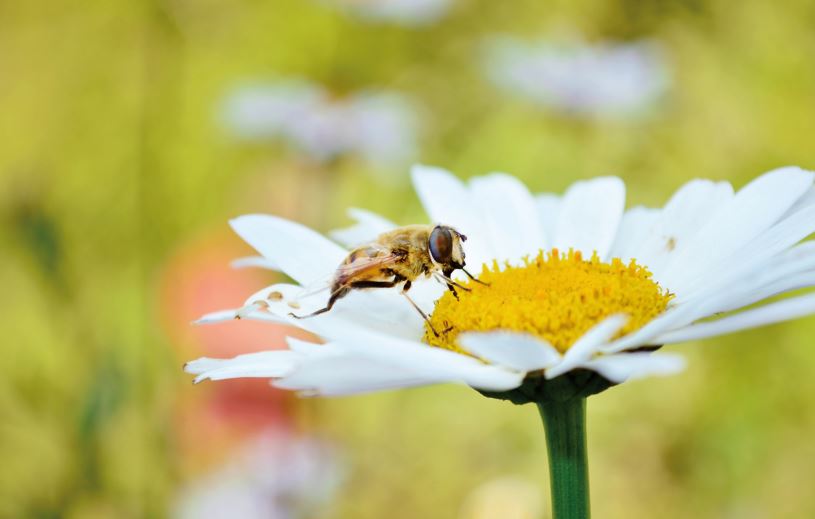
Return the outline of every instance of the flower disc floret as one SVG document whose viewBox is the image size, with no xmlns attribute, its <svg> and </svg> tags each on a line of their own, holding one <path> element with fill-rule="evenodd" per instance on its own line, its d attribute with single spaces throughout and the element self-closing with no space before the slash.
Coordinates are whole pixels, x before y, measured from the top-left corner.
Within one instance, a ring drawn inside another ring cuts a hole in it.
<svg viewBox="0 0 815 519">
<path fill-rule="evenodd" d="M 440 298 L 430 319 L 440 336 L 435 336 L 429 327 L 425 327 L 425 341 L 434 346 L 461 352 L 456 341 L 460 332 L 509 330 L 528 333 L 546 340 L 561 352 L 565 352 L 592 327 L 610 315 L 623 314 L 629 318 L 617 336 L 622 336 L 640 328 L 665 310 L 673 295 L 661 287 L 653 280 L 650 272 L 633 259 L 627 264 L 616 258 L 607 263 L 600 260 L 596 253 L 586 261 L 580 252 L 571 250 L 567 254 L 554 249 L 547 253 L 541 250 L 535 258 L 526 257 L 520 266 L 505 265 L 503 270 L 495 260 L 490 268 L 485 264 L 479 277 L 486 285 L 471 281 L 465 285 L 470 291 L 458 290 L 458 301 L 450 291 Z"/>
</svg>

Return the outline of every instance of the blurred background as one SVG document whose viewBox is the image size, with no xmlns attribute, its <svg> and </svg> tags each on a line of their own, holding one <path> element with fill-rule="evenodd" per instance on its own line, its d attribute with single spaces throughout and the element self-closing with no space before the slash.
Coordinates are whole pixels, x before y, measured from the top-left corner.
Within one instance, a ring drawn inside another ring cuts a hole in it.
<svg viewBox="0 0 815 519">
<path fill-rule="evenodd" d="M 324 231 L 348 225 L 347 206 L 368 208 L 402 224 L 426 221 L 408 180 L 409 164 L 420 162 L 448 167 L 463 178 L 500 169 L 519 176 L 535 191 L 560 191 L 577 179 L 616 173 L 628 183 L 628 204 L 662 205 L 676 188 L 694 176 L 728 180 L 738 187 L 768 169 L 787 164 L 815 167 L 815 1 L 604 0 L 499 2 L 484 0 L 87 0 L 83 2 L 33 0 L 0 3 L 0 280 L 3 335 L 0 376 L 0 517 L 64 518 L 219 517 L 326 518 L 543 518 L 549 513 L 544 435 L 535 409 L 482 398 L 467 387 L 435 387 L 331 400 L 302 400 L 252 380 L 193 386 L 181 363 L 201 355 L 222 356 L 279 347 L 288 330 L 246 321 L 194 328 L 189 322 L 208 311 L 236 306 L 255 290 L 281 278 L 268 270 L 230 268 L 230 260 L 252 253 L 227 227 L 228 218 L 253 211 L 279 214 Z M 681 347 L 691 364 L 682 376 L 628 383 L 589 400 L 592 506 L 598 517 L 798 518 L 815 516 L 815 318 Z"/>
</svg>

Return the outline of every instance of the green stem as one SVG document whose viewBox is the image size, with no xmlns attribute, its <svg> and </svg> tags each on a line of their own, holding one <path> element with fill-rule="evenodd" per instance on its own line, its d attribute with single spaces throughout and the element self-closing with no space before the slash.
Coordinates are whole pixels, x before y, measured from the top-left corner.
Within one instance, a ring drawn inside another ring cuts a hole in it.
<svg viewBox="0 0 815 519">
<path fill-rule="evenodd" d="M 553 519 L 588 519 L 590 515 L 588 469 L 586 449 L 585 418 L 586 398 L 574 398 L 566 401 L 551 401 L 537 404 L 544 423 L 549 459 L 552 512 Z"/>
</svg>

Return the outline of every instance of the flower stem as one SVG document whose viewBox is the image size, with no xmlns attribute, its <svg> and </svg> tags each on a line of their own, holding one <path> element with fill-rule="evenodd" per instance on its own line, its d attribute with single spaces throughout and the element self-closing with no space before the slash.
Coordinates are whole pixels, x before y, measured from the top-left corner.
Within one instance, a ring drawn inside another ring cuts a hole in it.
<svg viewBox="0 0 815 519">
<path fill-rule="evenodd" d="M 586 453 L 585 416 L 586 402 L 585 398 L 574 398 L 564 401 L 548 401 L 537 404 L 544 423 L 549 459 L 552 512 L 553 519 L 589 519 L 590 513 L 587 454 Z"/>
</svg>

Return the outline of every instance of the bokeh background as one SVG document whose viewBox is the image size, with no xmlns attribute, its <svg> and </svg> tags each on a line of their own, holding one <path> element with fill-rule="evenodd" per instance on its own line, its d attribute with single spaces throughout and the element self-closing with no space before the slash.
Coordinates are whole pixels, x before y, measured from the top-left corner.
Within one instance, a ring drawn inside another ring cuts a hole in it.
<svg viewBox="0 0 815 519">
<path fill-rule="evenodd" d="M 677 186 L 694 177 L 730 180 L 738 187 L 768 169 L 791 163 L 815 169 L 815 2 L 602 0 L 557 1 L 194 0 L 34 1 L 0 3 L 0 320 L 3 332 L 0 376 L 0 517 L 65 518 L 149 517 L 402 518 L 542 518 L 549 514 L 545 444 L 536 410 L 482 398 L 467 387 L 435 387 L 332 400 L 301 400 L 254 380 L 192 386 L 180 367 L 186 359 L 280 347 L 287 330 L 246 322 L 194 328 L 189 322 L 209 310 L 235 306 L 256 289 L 281 278 L 268 270 L 230 268 L 230 260 L 252 252 L 228 230 L 227 219 L 243 213 L 269 211 L 326 231 L 348 225 L 347 206 L 365 207 L 403 224 L 426 220 L 407 180 L 410 162 L 447 166 L 463 178 L 500 169 L 517 175 L 535 191 L 560 191 L 577 179 L 616 173 L 628 183 L 628 204 L 662 204 Z M 628 383 L 589 400 L 592 506 L 599 518 L 798 518 L 815 516 L 815 318 L 680 347 L 690 360 L 684 375 Z M 494 64 L 497 40 L 523 49 L 517 63 Z"/>
</svg>

